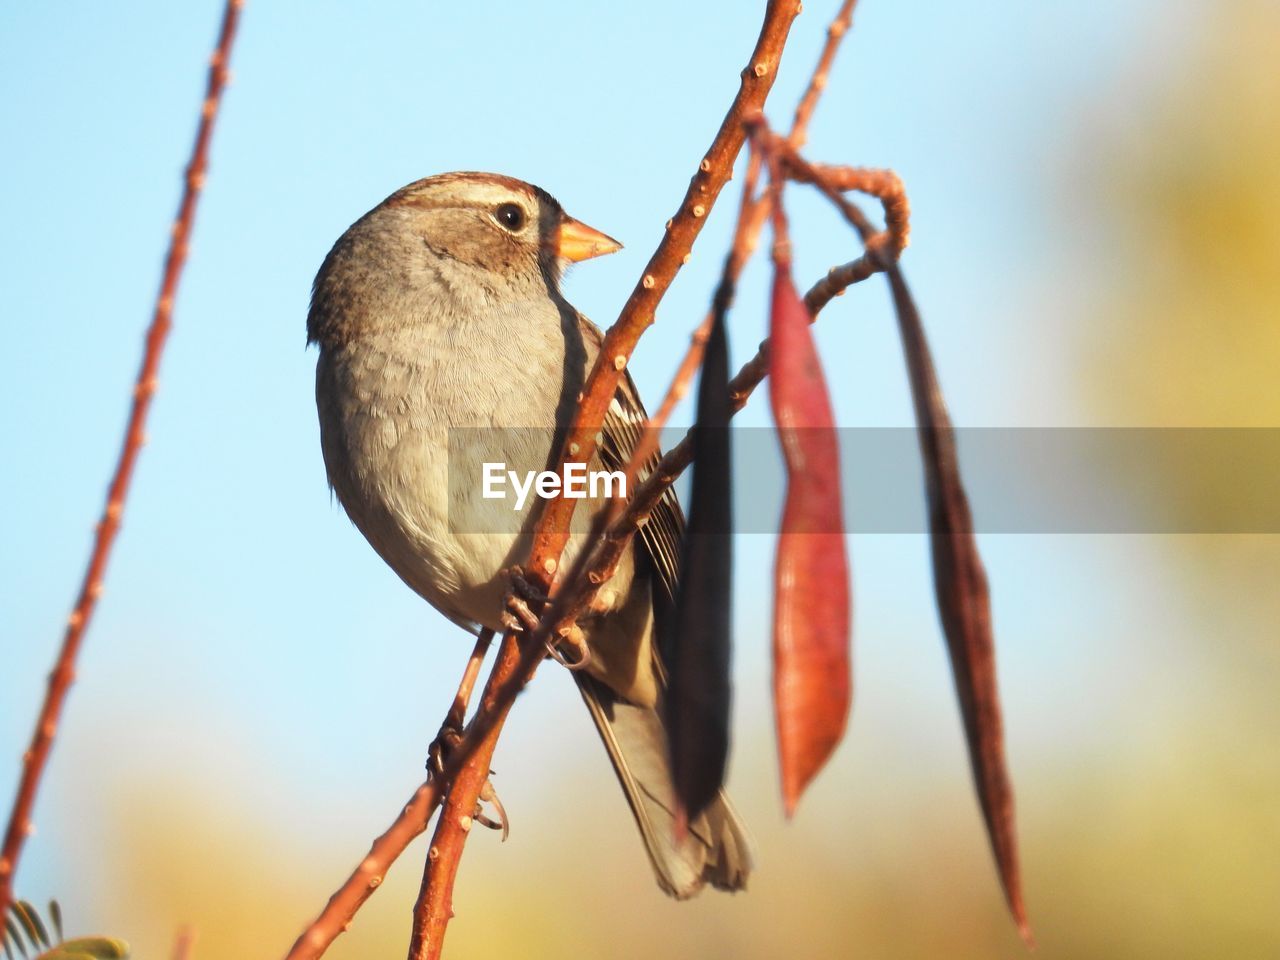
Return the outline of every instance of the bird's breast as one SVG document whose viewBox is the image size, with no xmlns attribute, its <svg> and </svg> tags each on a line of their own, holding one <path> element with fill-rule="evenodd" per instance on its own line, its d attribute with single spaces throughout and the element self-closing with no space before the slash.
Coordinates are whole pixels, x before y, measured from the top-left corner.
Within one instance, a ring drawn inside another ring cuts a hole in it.
<svg viewBox="0 0 1280 960">
<path fill-rule="evenodd" d="M 517 507 L 512 497 L 485 497 L 486 464 L 498 463 L 521 476 L 545 469 L 557 445 L 557 429 L 574 407 L 586 361 L 566 341 L 559 323 L 520 327 L 512 322 L 490 323 L 480 330 L 428 329 L 368 337 L 344 347 L 322 349 L 317 369 L 317 396 L 323 453 L 330 483 L 348 515 L 375 549 L 409 586 L 452 618 L 492 625 L 507 584 L 501 571 L 521 560 L 529 546 L 535 495 Z M 572 359 L 566 376 L 566 354 Z"/>
</svg>

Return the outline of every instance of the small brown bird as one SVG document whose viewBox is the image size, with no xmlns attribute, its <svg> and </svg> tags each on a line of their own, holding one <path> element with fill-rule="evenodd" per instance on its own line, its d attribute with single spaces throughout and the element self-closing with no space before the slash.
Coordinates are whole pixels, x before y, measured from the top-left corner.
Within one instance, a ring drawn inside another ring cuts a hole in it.
<svg viewBox="0 0 1280 960">
<path fill-rule="evenodd" d="M 513 514 L 511 502 L 484 497 L 482 464 L 500 459 L 519 476 L 551 466 L 603 336 L 562 297 L 558 283 L 567 264 L 619 250 L 618 242 L 566 215 L 554 197 L 527 183 L 491 173 L 451 173 L 420 180 L 397 191 L 351 226 L 329 252 L 314 283 L 307 338 L 319 347 L 316 388 L 323 454 L 330 484 L 356 527 L 405 583 L 453 621 L 471 629 L 501 629 L 509 568 L 529 555 L 535 498 Z M 677 582 L 683 517 L 673 494 L 654 513 L 582 626 L 593 660 L 587 670 L 574 673 L 637 821 L 661 888 L 676 898 L 690 897 L 706 882 L 730 891 L 744 887 L 752 862 L 745 828 L 723 793 L 676 839 L 674 797 L 661 714 L 664 676 L 654 637 L 656 622 L 670 606 Z M 594 468 L 618 469 L 627 462 L 640 436 L 645 415 L 634 385 L 627 376 L 612 403 Z M 562 569 L 584 545 L 580 530 L 570 537 Z M 577 514 L 593 514 L 604 502 L 588 498 Z"/>
</svg>

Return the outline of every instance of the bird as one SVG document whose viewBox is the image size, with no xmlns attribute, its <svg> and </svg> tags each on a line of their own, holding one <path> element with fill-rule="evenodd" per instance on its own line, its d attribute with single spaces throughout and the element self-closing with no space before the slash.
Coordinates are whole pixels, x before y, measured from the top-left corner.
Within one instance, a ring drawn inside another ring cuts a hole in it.
<svg viewBox="0 0 1280 960">
<path fill-rule="evenodd" d="M 421 179 L 396 191 L 352 224 L 333 245 L 315 277 L 307 320 L 307 343 L 317 346 L 316 395 L 322 454 L 330 487 L 355 527 L 405 584 L 453 622 L 472 632 L 486 628 L 502 632 L 512 569 L 529 554 L 536 514 L 533 496 L 517 511 L 508 500 L 484 497 L 480 480 L 483 464 L 499 459 L 518 474 L 552 468 L 604 334 L 565 300 L 560 283 L 568 265 L 620 250 L 620 243 L 568 215 L 549 192 L 520 180 L 492 173 L 454 172 Z M 579 625 L 591 656 L 587 667 L 573 674 L 633 812 L 659 887 L 677 900 L 692 896 L 707 884 L 730 892 L 745 888 L 755 858 L 747 829 L 723 790 L 689 824 L 679 823 L 663 720 L 665 673 L 657 639 L 678 587 L 683 517 L 673 490 L 660 503 Z M 633 380 L 625 373 L 609 408 L 593 465 L 616 469 L 627 463 L 640 438 L 647 417 Z M 560 564 L 565 570 L 586 542 L 586 525 L 575 522 Z M 606 501 L 587 497 L 574 518 L 586 522 Z"/>
</svg>

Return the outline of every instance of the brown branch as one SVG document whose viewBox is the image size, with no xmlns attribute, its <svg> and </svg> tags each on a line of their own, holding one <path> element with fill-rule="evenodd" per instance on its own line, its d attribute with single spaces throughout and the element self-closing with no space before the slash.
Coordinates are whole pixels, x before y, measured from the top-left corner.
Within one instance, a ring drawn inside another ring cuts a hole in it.
<svg viewBox="0 0 1280 960">
<path fill-rule="evenodd" d="M 708 314 L 691 335 L 690 344 L 675 373 L 661 404 L 656 413 L 647 418 L 644 434 L 628 462 L 626 472 L 628 490 L 632 486 L 644 465 L 658 449 L 660 435 L 675 408 L 687 394 L 695 374 L 700 367 L 715 315 L 713 311 Z M 620 503 L 616 498 L 612 503 Z"/>
<path fill-rule="evenodd" d="M 910 210 L 905 188 L 894 171 L 868 168 L 835 167 L 808 163 L 792 151 L 785 157 L 790 176 L 800 182 L 815 184 L 832 202 L 863 239 L 865 250 L 861 256 L 847 263 L 834 267 L 805 294 L 805 304 L 814 316 L 833 298 L 842 294 L 850 286 L 887 269 L 899 259 L 909 240 Z M 861 192 L 881 200 L 886 226 L 877 232 L 859 208 L 844 196 L 845 191 Z"/>
<path fill-rule="evenodd" d="M 433 777 L 421 785 L 388 829 L 374 841 L 368 853 L 344 883 L 332 896 L 321 913 L 300 935 L 284 960 L 314 960 L 322 955 L 339 935 L 344 932 L 357 911 L 381 884 L 390 866 L 416 837 L 423 833 L 439 802 L 439 785 L 444 779 Z"/>
<path fill-rule="evenodd" d="M 227 0 L 215 49 L 211 59 L 198 130 L 185 174 L 184 188 L 167 253 L 162 280 L 145 343 L 145 351 L 133 391 L 133 401 L 123 441 L 76 604 L 68 620 L 56 666 L 49 676 L 47 691 L 29 747 L 23 757 L 23 769 L 0 855 L 0 916 L 4 916 L 13 900 L 13 880 L 25 839 L 33 830 L 31 816 L 40 780 L 46 766 L 68 691 L 74 679 L 76 659 L 102 589 L 109 556 L 119 528 L 134 468 L 144 440 L 146 420 L 156 388 L 160 360 L 171 325 L 173 306 L 187 253 L 197 205 L 204 182 L 212 132 L 229 73 L 228 65 L 243 0 Z"/>
<path fill-rule="evenodd" d="M 434 769 L 428 781 L 421 785 L 389 828 L 375 840 L 369 852 L 339 889 L 333 894 L 323 910 L 298 937 L 284 960 L 314 960 L 322 955 L 339 935 L 344 932 L 357 911 L 381 884 L 389 868 L 409 844 L 425 830 L 438 805 L 441 793 L 440 784 L 447 783 L 453 771 L 447 762 L 442 770 Z M 450 709 L 437 737 L 437 744 L 443 745 L 450 736 L 462 728 L 475 682 L 494 635 L 491 629 L 480 632 Z M 456 750 L 448 755 L 455 766 L 461 766 L 462 759 Z M 432 764 L 438 762 L 433 745 Z"/>
<path fill-rule="evenodd" d="M 828 37 L 805 92 L 797 105 L 788 139 L 793 147 L 798 149 L 804 145 L 807 139 L 807 129 L 819 99 L 826 87 L 833 62 L 843 38 L 849 30 L 857 0 L 844 0 L 827 31 Z"/>
<path fill-rule="evenodd" d="M 454 701 L 446 718 L 441 735 L 445 736 L 452 731 L 461 731 L 466 718 L 466 714 L 479 672 L 494 637 L 494 631 L 486 628 L 480 631 L 456 693 Z"/>
<path fill-rule="evenodd" d="M 748 124 L 758 135 L 761 150 L 779 157 L 788 179 L 818 187 L 838 209 L 863 240 L 866 252 L 854 261 L 834 267 L 807 292 L 805 302 L 814 318 L 831 299 L 849 287 L 884 269 L 900 257 L 909 240 L 910 208 L 904 185 L 894 171 L 881 169 L 811 164 L 798 153 L 796 126 L 786 140 L 769 131 L 761 116 L 749 118 Z M 878 231 L 856 205 L 843 196 L 848 191 L 862 192 L 880 200 L 884 211 L 886 227 Z M 755 204 L 753 228 L 749 243 L 754 247 L 755 237 L 769 213 L 770 197 L 766 194 Z M 819 64 L 819 72 L 833 51 L 830 40 Z M 812 82 L 806 97 L 815 89 Z"/>
<path fill-rule="evenodd" d="M 811 164 L 804 160 L 787 141 L 773 134 L 766 134 L 762 140 L 762 147 L 779 153 L 789 178 L 818 186 L 859 234 L 866 248 L 863 255 L 848 263 L 833 268 L 806 293 L 805 302 L 814 321 L 825 306 L 849 286 L 885 269 L 897 260 L 907 243 L 909 235 L 909 205 L 902 182 L 892 171 Z M 729 385 L 734 411 L 740 410 L 754 390 L 765 378 L 768 368 L 768 340 L 761 344 L 756 355 L 742 367 Z M 865 192 L 881 200 L 887 225 L 878 231 L 862 211 L 843 194 L 847 190 Z"/>
<path fill-rule="evenodd" d="M 790 27 L 800 9 L 797 0 L 769 0 L 762 29 L 738 92 L 679 209 L 614 325 L 609 328 L 557 462 L 590 461 L 604 417 L 625 367 L 641 334 L 652 324 L 658 304 L 686 259 L 734 165 L 745 138 L 743 118 L 760 110 L 772 86 Z M 467 741 L 477 729 L 487 729 L 453 781 L 431 845 L 415 914 L 410 960 L 434 960 L 440 956 L 444 934 L 452 914 L 452 891 L 463 847 L 480 791 L 486 779 L 496 742 L 516 692 L 530 679 L 541 656 L 532 636 L 523 652 L 515 635 L 508 632 L 487 683 L 479 713 L 468 732 Z M 569 522 L 577 501 L 559 497 L 546 503 L 536 527 L 530 561 L 525 568 L 535 582 L 550 590 L 568 536 Z"/>
</svg>

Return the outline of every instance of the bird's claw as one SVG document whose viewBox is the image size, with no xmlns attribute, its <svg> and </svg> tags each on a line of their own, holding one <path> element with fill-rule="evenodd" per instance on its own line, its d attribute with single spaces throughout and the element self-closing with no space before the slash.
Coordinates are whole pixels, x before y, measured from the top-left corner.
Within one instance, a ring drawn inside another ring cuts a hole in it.
<svg viewBox="0 0 1280 960">
<path fill-rule="evenodd" d="M 513 588 L 505 597 L 506 608 L 499 617 L 504 627 L 508 631 L 533 633 L 540 624 L 539 615 L 534 612 L 534 605 L 541 611 L 548 603 L 550 598 L 525 578 L 522 568 L 514 566 L 507 571 Z M 592 661 L 592 655 L 582 630 L 575 624 L 554 639 L 548 637 L 545 644 L 549 656 L 568 669 L 573 670 L 585 669 Z"/>
<path fill-rule="evenodd" d="M 530 632 L 536 630 L 539 624 L 539 618 L 530 607 L 527 601 L 513 593 L 507 595 L 505 600 L 506 608 L 499 616 L 505 630 L 515 633 Z"/>
<path fill-rule="evenodd" d="M 575 671 L 584 669 L 592 663 L 593 655 L 582 629 L 575 624 L 553 641 L 548 637 L 546 644 L 548 655 L 569 670 Z"/>
<path fill-rule="evenodd" d="M 535 631 L 539 622 L 539 615 L 548 602 L 549 597 L 527 580 L 521 567 L 513 566 L 506 572 L 512 585 L 504 600 L 505 608 L 499 617 L 505 629 L 512 632 Z"/>
<path fill-rule="evenodd" d="M 501 831 L 504 843 L 509 835 L 509 822 L 505 809 L 491 781 L 487 778 L 482 787 L 472 819 L 488 828 Z M 450 753 L 462 742 L 462 732 L 453 726 L 445 725 L 430 745 L 427 766 L 431 778 L 443 777 Z M 497 816 L 496 820 L 484 813 L 483 803 L 492 804 Z"/>
<path fill-rule="evenodd" d="M 509 835 L 509 821 L 504 807 L 493 786 L 491 780 L 486 780 L 482 787 L 473 817 L 473 820 L 490 829 L 502 831 L 501 841 L 505 842 Z M 483 802 L 492 804 L 497 815 L 497 821 L 489 817 L 483 812 Z"/>
</svg>

